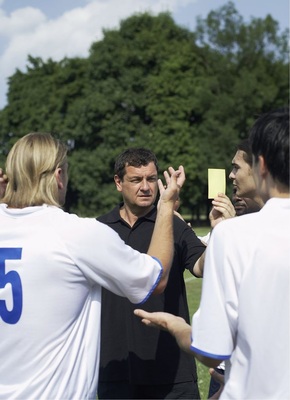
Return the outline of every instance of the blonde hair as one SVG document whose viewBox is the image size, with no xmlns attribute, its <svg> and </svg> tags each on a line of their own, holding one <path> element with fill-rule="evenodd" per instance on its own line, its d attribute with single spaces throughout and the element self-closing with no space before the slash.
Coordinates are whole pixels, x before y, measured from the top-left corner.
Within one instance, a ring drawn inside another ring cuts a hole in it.
<svg viewBox="0 0 290 400">
<path fill-rule="evenodd" d="M 67 147 L 48 133 L 42 133 L 32 132 L 19 139 L 14 145 L 7 156 L 6 167 L 6 173 L 8 178 L 8 182 L 5 195 L 0 202 L 5 203 L 10 207 L 17 208 L 21 208 L 46 204 L 60 206 L 57 181 L 55 175 L 56 169 L 63 166 L 67 161 Z"/>
</svg>

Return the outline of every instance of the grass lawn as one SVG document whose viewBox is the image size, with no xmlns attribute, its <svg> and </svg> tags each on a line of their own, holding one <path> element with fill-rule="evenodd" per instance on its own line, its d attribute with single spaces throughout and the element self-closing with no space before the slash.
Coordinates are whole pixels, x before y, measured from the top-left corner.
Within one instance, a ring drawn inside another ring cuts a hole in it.
<svg viewBox="0 0 290 400">
<path fill-rule="evenodd" d="M 198 308 L 200 299 L 202 279 L 199 279 L 192 276 L 190 272 L 186 271 L 184 277 L 185 275 L 186 288 L 190 313 L 191 317 Z M 196 360 L 198 377 L 198 381 L 200 394 L 202 400 L 206 400 L 207 399 L 210 377 L 208 370 L 208 368 Z M 204 236 L 209 232 L 210 228 L 207 227 L 197 228 L 194 227 L 193 229 L 198 236 Z"/>
</svg>

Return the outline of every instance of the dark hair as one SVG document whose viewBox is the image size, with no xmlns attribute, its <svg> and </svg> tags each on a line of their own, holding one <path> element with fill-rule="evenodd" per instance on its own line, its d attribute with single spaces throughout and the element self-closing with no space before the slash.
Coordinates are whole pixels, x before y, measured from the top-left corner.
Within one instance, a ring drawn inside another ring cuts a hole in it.
<svg viewBox="0 0 290 400">
<path fill-rule="evenodd" d="M 273 178 L 283 184 L 289 187 L 289 107 L 284 107 L 262 115 L 259 117 L 251 129 L 249 138 L 255 162 L 257 162 L 260 155 L 262 155 L 269 171 Z"/>
<path fill-rule="evenodd" d="M 243 157 L 245 162 L 248 163 L 252 168 L 252 155 L 251 144 L 249 138 L 247 138 L 238 144 L 237 149 L 237 150 L 242 151 L 244 152 Z"/>
<path fill-rule="evenodd" d="M 148 149 L 142 148 L 129 148 L 124 151 L 116 158 L 114 171 L 117 176 L 122 180 L 126 172 L 126 166 L 131 166 L 136 167 L 147 166 L 150 162 L 154 162 L 158 173 L 158 162 L 156 157 L 154 153 Z"/>
</svg>

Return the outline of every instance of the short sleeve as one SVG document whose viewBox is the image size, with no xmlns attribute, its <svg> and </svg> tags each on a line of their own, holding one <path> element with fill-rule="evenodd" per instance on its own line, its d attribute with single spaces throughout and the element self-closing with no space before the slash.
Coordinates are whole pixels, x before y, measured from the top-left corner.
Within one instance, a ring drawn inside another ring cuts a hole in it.
<svg viewBox="0 0 290 400">
<path fill-rule="evenodd" d="M 231 231 L 220 224 L 214 229 L 208 246 L 206 251 L 204 273 L 200 306 L 198 310 L 194 315 L 192 321 L 192 342 L 191 346 L 194 351 L 212 358 L 221 359 L 226 359 L 230 357 L 233 350 L 238 319 L 238 290 L 237 286 L 239 271 L 235 269 L 233 261 L 233 254 L 231 254 Z"/>
<path fill-rule="evenodd" d="M 175 232 L 174 231 L 175 240 L 179 249 L 181 259 L 179 260 L 181 265 L 186 269 L 193 273 L 193 268 L 195 264 L 200 257 L 203 253 L 205 251 L 206 247 L 200 240 L 196 235 L 194 231 L 183 221 L 176 217 L 174 228 Z"/>
<path fill-rule="evenodd" d="M 78 218 L 63 225 L 63 239 L 65 242 L 70 256 L 79 269 L 85 276 L 91 285 L 98 284 L 110 291 L 116 294 L 127 298 L 133 303 L 142 303 L 147 298 L 157 285 L 162 275 L 162 268 L 159 261 L 146 254 L 140 253 L 124 243 L 113 229 L 94 219 L 86 218 Z"/>
</svg>

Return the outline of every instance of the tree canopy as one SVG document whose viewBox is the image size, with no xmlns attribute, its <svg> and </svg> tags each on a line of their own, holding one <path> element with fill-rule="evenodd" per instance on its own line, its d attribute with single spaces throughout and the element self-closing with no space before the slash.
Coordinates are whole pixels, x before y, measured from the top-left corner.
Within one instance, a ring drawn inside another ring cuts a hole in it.
<svg viewBox="0 0 290 400">
<path fill-rule="evenodd" d="M 127 147 L 147 147 L 154 151 L 158 158 L 161 171 L 170 166 L 184 165 L 187 177 L 186 185 L 182 193 L 182 212 L 195 214 L 207 204 L 207 168 L 229 168 L 237 143 L 247 135 L 249 127 L 260 113 L 288 104 L 289 91 L 288 60 L 288 30 L 280 33 L 278 23 L 269 16 L 264 19 L 253 19 L 246 24 L 231 1 L 218 10 L 210 12 L 206 19 L 198 18 L 196 31 L 192 32 L 176 24 L 170 14 L 164 12 L 155 17 L 149 13 L 136 14 L 122 21 L 118 29 L 104 31 L 103 39 L 92 44 L 88 58 L 66 58 L 58 63 L 50 59 L 46 61 L 28 56 L 27 72 L 17 71 L 9 80 L 8 104 L 0 113 L 0 161 L 3 166 L 5 155 L 18 138 L 31 131 L 50 131 L 74 146 L 69 154 L 70 180 L 66 208 L 81 215 L 96 216 L 111 209 L 119 199 L 113 181 L 115 157 Z"/>
</svg>

